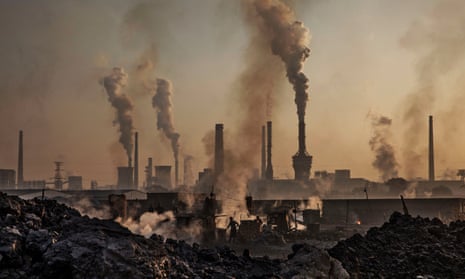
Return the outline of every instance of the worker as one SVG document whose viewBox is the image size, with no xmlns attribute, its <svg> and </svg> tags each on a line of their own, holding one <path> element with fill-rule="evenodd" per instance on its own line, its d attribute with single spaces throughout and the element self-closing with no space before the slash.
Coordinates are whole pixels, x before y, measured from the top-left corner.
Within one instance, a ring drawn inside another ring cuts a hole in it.
<svg viewBox="0 0 465 279">
<path fill-rule="evenodd" d="M 257 220 L 255 220 L 257 224 L 259 232 L 261 232 L 262 228 L 263 222 L 259 216 L 257 214 L 256 219 Z"/>
<path fill-rule="evenodd" d="M 234 217 L 230 217 L 229 219 L 229 223 L 226 229 L 230 228 L 230 233 L 229 242 L 232 243 L 235 241 L 237 234 L 237 230 L 239 226 L 239 224 L 232 218 Z"/>
</svg>

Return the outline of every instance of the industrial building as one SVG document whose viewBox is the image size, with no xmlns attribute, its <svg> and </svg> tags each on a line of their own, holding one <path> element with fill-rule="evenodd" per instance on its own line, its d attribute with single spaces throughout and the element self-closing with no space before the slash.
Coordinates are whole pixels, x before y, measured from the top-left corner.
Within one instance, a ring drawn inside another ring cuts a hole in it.
<svg viewBox="0 0 465 279">
<path fill-rule="evenodd" d="M 465 196 L 464 174 L 460 180 L 434 180 L 433 118 L 429 116 L 429 149 L 428 180 L 407 181 L 398 177 L 380 183 L 361 178 L 352 178 L 350 169 L 338 169 L 333 172 L 322 170 L 315 171 L 314 177 L 310 177 L 312 162 L 312 156 L 308 154 L 305 142 L 305 121 L 299 121 L 298 132 L 298 150 L 292 158 L 295 179 L 277 179 L 273 174 L 272 149 L 272 122 L 268 121 L 261 129 L 262 139 L 260 175 L 256 175 L 248 181 L 247 188 L 250 208 L 257 212 L 268 211 L 277 206 L 284 206 L 301 210 L 308 209 L 310 198 L 321 197 L 322 221 L 331 224 L 349 224 L 358 221 L 368 224 L 380 224 L 394 211 L 400 210 L 399 194 L 403 194 L 406 190 L 417 199 L 410 198 L 406 199 L 411 213 L 429 217 L 436 217 L 447 220 L 463 216 L 463 199 L 457 196 Z M 137 216 L 146 211 L 178 210 L 183 212 L 201 207 L 204 200 L 210 193 L 219 191 L 218 179 L 227 170 L 224 163 L 225 159 L 223 135 L 224 126 L 220 123 L 215 125 L 215 143 L 213 169 L 206 168 L 199 172 L 196 184 L 192 187 L 180 187 L 177 179 L 179 166 L 175 162 L 174 185 L 172 178 L 172 165 L 153 165 L 153 160 L 149 157 L 145 171 L 145 181 L 141 186 L 138 177 L 138 133 L 135 133 L 134 167 L 130 165 L 117 167 L 118 175 L 116 185 L 106 191 L 101 187 L 83 191 L 82 176 L 72 176 L 66 177 L 62 175 L 62 162 L 56 162 L 55 177 L 53 183 L 41 180 L 25 181 L 23 175 L 23 131 L 19 135 L 17 184 L 15 179 L 16 175 L 15 170 L 0 170 L 0 181 L 3 189 L 10 188 L 5 192 L 27 198 L 41 197 L 58 199 L 70 202 L 83 199 L 89 200 L 97 207 L 112 204 L 110 196 L 118 196 L 123 198 L 128 216 Z M 221 198 L 217 201 L 221 208 Z"/>
<path fill-rule="evenodd" d="M 0 189 L 14 189 L 16 185 L 16 177 L 15 179 L 16 174 L 15 170 L 11 169 L 0 169 Z"/>
</svg>

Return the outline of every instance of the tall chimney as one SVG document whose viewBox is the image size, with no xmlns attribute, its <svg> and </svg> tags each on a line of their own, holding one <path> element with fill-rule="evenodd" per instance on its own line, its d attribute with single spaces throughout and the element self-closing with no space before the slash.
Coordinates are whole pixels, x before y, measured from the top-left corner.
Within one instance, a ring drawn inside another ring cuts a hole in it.
<svg viewBox="0 0 465 279">
<path fill-rule="evenodd" d="M 23 187 L 24 182 L 23 171 L 23 132 L 21 129 L 19 132 L 18 157 L 18 166 L 17 173 L 17 184 L 19 189 Z"/>
<path fill-rule="evenodd" d="M 224 169 L 224 156 L 223 135 L 223 124 L 216 124 L 215 129 L 215 146 L 214 177 L 214 183 L 216 183 L 219 176 L 223 173 Z"/>
<path fill-rule="evenodd" d="M 148 165 L 147 165 L 145 170 L 146 176 L 146 187 L 148 187 L 152 186 L 152 176 L 153 178 L 152 170 L 153 162 L 151 157 L 149 157 L 148 160 Z"/>
<path fill-rule="evenodd" d="M 271 153 L 272 145 L 272 123 L 273 122 L 269 121 L 267 123 L 267 158 L 266 175 L 266 179 L 271 180 L 273 179 L 273 175 L 272 158 L 272 151 Z"/>
<path fill-rule="evenodd" d="M 139 171 L 138 152 L 138 132 L 135 132 L 135 138 L 134 157 L 134 183 L 133 187 L 137 189 L 139 185 Z"/>
<path fill-rule="evenodd" d="M 312 162 L 312 156 L 309 155 L 306 150 L 305 137 L 305 123 L 303 120 L 299 120 L 298 133 L 298 140 L 299 148 L 297 153 L 293 157 L 293 166 L 295 173 L 295 180 L 301 180 L 305 181 L 309 179 L 311 166 Z"/>
<path fill-rule="evenodd" d="M 264 179 L 265 179 L 266 175 L 266 137 L 265 127 L 263 124 L 262 129 L 262 143 L 261 162 L 261 178 Z"/>
<path fill-rule="evenodd" d="M 178 181 L 179 167 L 179 163 L 177 157 L 175 160 L 175 183 L 174 187 L 177 187 L 178 186 L 178 182 L 180 181 Z"/>
<path fill-rule="evenodd" d="M 435 180 L 434 161 L 434 156 L 433 131 L 433 117 L 431 114 L 429 117 L 429 181 L 433 181 Z"/>
</svg>

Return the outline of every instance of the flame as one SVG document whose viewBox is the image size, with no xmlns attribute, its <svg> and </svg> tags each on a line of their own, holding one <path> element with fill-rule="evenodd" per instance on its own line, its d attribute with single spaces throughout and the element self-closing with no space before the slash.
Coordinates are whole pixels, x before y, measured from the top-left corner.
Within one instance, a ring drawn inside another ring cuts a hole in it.
<svg viewBox="0 0 465 279">
<path fill-rule="evenodd" d="M 361 220 L 357 220 L 356 223 L 357 225 L 361 225 Z"/>
</svg>

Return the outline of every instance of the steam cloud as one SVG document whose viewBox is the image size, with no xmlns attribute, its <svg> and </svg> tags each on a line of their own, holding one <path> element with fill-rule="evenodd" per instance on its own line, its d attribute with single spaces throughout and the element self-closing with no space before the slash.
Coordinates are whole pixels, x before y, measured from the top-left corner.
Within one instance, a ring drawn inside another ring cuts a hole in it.
<svg viewBox="0 0 465 279">
<path fill-rule="evenodd" d="M 293 86 L 295 93 L 295 102 L 297 106 L 297 112 L 299 121 L 304 121 L 307 99 L 308 101 L 308 79 L 302 71 L 304 62 L 309 56 L 310 50 L 307 46 L 310 40 L 309 30 L 304 26 L 302 22 L 295 20 L 295 16 L 293 12 L 287 5 L 280 1 L 264 0 L 257 0 L 253 3 L 258 14 L 264 22 L 263 29 L 269 40 L 271 48 L 273 54 L 279 56 L 286 66 L 286 72 L 288 80 Z"/>
<path fill-rule="evenodd" d="M 123 146 L 128 157 L 129 165 L 131 165 L 132 161 L 133 137 L 132 137 L 134 128 L 133 125 L 133 120 L 132 113 L 133 105 L 131 99 L 123 93 L 121 91 L 127 84 L 128 77 L 122 68 L 114 67 L 111 75 L 104 77 L 103 81 L 103 85 L 108 95 L 110 103 L 116 110 L 116 118 L 113 123 L 119 125 L 120 136 L 119 141 Z"/>
<path fill-rule="evenodd" d="M 371 114 L 370 117 L 373 131 L 373 135 L 369 142 L 370 148 L 375 154 L 375 159 L 372 163 L 372 166 L 376 168 L 380 174 L 380 178 L 384 181 L 398 176 L 398 164 L 395 155 L 394 149 L 390 142 L 391 135 L 390 130 L 392 120 L 384 116 Z"/>
<path fill-rule="evenodd" d="M 180 149 L 179 139 L 180 135 L 176 131 L 174 127 L 173 113 L 172 110 L 173 107 L 171 99 L 172 91 L 172 86 L 170 81 L 165 79 L 157 79 L 157 85 L 156 92 L 152 100 L 152 105 L 157 111 L 157 129 L 162 130 L 165 135 L 171 142 L 172 149 L 174 154 L 174 158 L 176 162 L 178 161 L 179 147 Z"/>
</svg>

